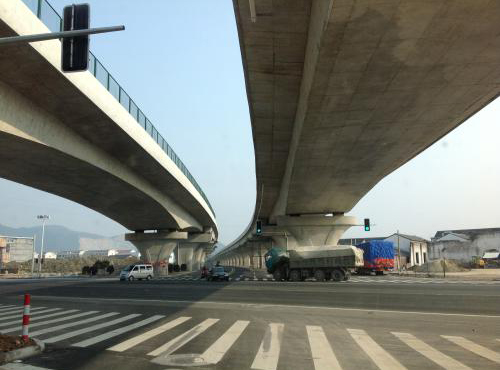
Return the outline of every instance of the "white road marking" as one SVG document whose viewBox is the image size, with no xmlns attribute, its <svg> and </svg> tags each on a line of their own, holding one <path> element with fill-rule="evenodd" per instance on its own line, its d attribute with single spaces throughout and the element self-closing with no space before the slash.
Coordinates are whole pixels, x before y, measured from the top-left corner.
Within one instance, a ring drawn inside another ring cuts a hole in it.
<svg viewBox="0 0 500 370">
<path fill-rule="evenodd" d="M 7 315 L 10 315 L 15 313 L 18 312 L 22 314 L 23 312 L 23 307 L 14 307 L 16 308 L 11 308 L 0 313 L 0 317 Z M 46 308 L 47 307 L 30 307 L 30 312 L 36 311 L 39 310 Z M 0 319 L 2 319 L 1 317 Z"/>
<path fill-rule="evenodd" d="M 9 306 L 5 306 L 1 308 L 0 307 L 0 312 L 6 312 L 4 311 L 14 310 L 19 309 L 17 310 L 21 310 L 24 308 L 21 306 L 16 306 L 13 305 Z"/>
<path fill-rule="evenodd" d="M 251 366 L 252 369 L 265 370 L 275 370 L 277 367 L 284 328 L 284 324 L 280 323 L 270 323 L 265 333 L 259 349 Z"/>
<path fill-rule="evenodd" d="M 217 364 L 221 359 L 239 337 L 245 329 L 250 321 L 238 320 L 214 343 L 200 356 L 206 363 L 213 364 Z"/>
<path fill-rule="evenodd" d="M 357 329 L 346 329 L 352 337 L 360 347 L 372 360 L 381 370 L 397 370 L 406 369 L 403 365 L 399 363 L 396 359 L 381 347 L 363 330 Z"/>
<path fill-rule="evenodd" d="M 85 312 L 73 315 L 67 316 L 62 317 L 45 321 L 39 322 L 34 323 L 30 324 L 30 328 L 36 327 L 40 326 L 69 320 L 80 317 L 85 316 L 99 312 L 97 311 L 87 311 L 89 312 Z M 2 330 L 2 333 L 5 333 L 14 332 L 22 329 L 22 325 L 20 323 L 18 326 L 12 327 Z"/>
<path fill-rule="evenodd" d="M 31 320 L 36 321 L 47 318 L 52 317 L 78 312 L 80 310 L 75 309 L 71 309 L 71 310 L 55 312 L 55 313 L 44 315 L 32 317 Z"/>
<path fill-rule="evenodd" d="M 52 308 L 54 309 L 49 309 L 38 311 L 32 314 L 30 319 L 30 323 L 31 322 L 36 319 L 39 319 L 44 317 L 44 315 L 40 316 L 37 316 L 42 313 L 57 311 L 62 309 L 60 308 Z M 4 317 L 0 318 L 0 321 L 22 318 L 23 314 L 22 310 L 21 312 L 17 313 L 17 314 Z M 10 321 L 8 322 L 0 323 L 0 327 L 10 326 L 11 325 L 15 324 L 15 322 Z"/>
<path fill-rule="evenodd" d="M 71 327 L 77 326 L 109 317 L 114 316 L 120 314 L 117 312 L 112 312 L 110 313 L 109 313 L 97 316 L 83 320 L 73 322 L 44 329 L 43 329 L 30 333 L 31 336 L 35 336 L 60 330 Z"/>
<path fill-rule="evenodd" d="M 153 337 L 171 329 L 183 323 L 192 317 L 180 317 L 178 318 L 151 330 L 140 335 L 131 338 L 107 349 L 109 350 L 118 352 L 122 352 Z"/>
<path fill-rule="evenodd" d="M 446 336 L 442 335 L 440 336 L 462 347 L 463 348 L 483 357 L 500 364 L 500 353 L 496 352 L 485 347 L 475 343 L 465 338 L 458 336 Z"/>
<path fill-rule="evenodd" d="M 202 333 L 215 323 L 219 321 L 219 319 L 214 319 L 210 318 L 205 320 L 191 329 L 168 342 L 147 354 L 150 356 L 161 356 L 159 357 L 167 356 L 181 347 Z M 154 362 L 154 358 L 152 361 Z"/>
<path fill-rule="evenodd" d="M 306 328 L 314 364 L 315 370 L 340 370 L 342 369 L 336 357 L 324 332 L 321 326 L 306 326 Z"/>
<path fill-rule="evenodd" d="M 63 334 L 43 340 L 43 342 L 48 343 L 53 343 L 70 338 L 86 333 L 110 326 L 115 325 L 128 320 L 132 319 L 136 317 L 141 316 L 141 314 L 132 314 L 110 321 L 83 328 L 78 330 Z"/>
<path fill-rule="evenodd" d="M 445 369 L 450 370 L 471 370 L 471 368 L 465 365 L 443 353 L 439 351 L 422 341 L 417 338 L 413 335 L 408 333 L 394 332 L 391 333 L 408 345 L 411 348 L 415 350 L 421 354 Z"/>
<path fill-rule="evenodd" d="M 100 342 L 127 332 L 143 326 L 158 320 L 165 317 L 162 315 L 155 315 L 151 317 L 133 324 L 116 329 L 109 332 L 88 339 L 77 343 L 73 344 L 74 347 L 86 347 Z"/>
</svg>

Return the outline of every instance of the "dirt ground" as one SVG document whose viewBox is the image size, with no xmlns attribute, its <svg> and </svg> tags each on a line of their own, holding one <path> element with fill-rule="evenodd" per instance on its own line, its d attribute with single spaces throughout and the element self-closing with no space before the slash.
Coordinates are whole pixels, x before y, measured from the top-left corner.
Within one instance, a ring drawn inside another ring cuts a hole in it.
<svg viewBox="0 0 500 370">
<path fill-rule="evenodd" d="M 0 334 L 0 352 L 8 352 L 16 349 L 21 348 L 28 346 L 35 345 L 35 342 L 31 339 L 27 342 L 25 343 L 20 336 L 9 336 Z"/>
</svg>

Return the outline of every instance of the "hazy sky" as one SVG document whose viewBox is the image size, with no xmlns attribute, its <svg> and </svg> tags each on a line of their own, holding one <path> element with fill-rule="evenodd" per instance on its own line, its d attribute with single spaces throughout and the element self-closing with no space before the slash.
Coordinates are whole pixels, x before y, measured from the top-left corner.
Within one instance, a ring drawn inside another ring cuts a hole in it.
<svg viewBox="0 0 500 370">
<path fill-rule="evenodd" d="M 253 146 L 238 42 L 231 0 L 151 0 L 140 2 L 133 0 L 86 0 L 91 4 L 92 26 L 126 25 L 126 31 L 112 34 L 91 36 L 91 49 L 135 101 L 175 150 L 204 190 L 216 212 L 221 241 L 226 244 L 239 235 L 250 221 L 255 201 L 255 179 Z M 429 237 L 439 229 L 491 227 L 500 226 L 500 125 L 499 120 L 500 102 L 496 101 L 416 158 L 381 181 L 350 213 L 361 220 L 368 216 L 375 225 L 368 234 L 360 228 L 353 228 L 346 233 L 345 237 L 383 236 L 397 231 Z M 77 230 L 109 235 L 120 234 L 126 230 L 116 223 L 80 205 L 40 191 L 0 179 L 0 223 L 15 227 L 36 225 L 36 215 L 42 213 L 51 214 L 52 222 Z M 58 12 L 69 1 L 51 0 Z"/>
</svg>

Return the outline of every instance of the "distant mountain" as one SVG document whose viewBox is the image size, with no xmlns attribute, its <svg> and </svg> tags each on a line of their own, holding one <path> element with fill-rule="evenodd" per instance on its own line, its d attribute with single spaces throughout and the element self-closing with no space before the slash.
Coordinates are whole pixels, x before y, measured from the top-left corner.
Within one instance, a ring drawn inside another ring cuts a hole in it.
<svg viewBox="0 0 500 370">
<path fill-rule="evenodd" d="M 45 232 L 44 250 L 56 252 L 66 250 L 110 249 L 114 248 L 121 249 L 134 249 L 131 243 L 124 241 L 123 235 L 112 237 L 107 237 L 100 235 L 90 233 L 74 231 L 59 225 L 45 225 Z M 0 236 L 23 237 L 36 237 L 36 249 L 39 250 L 41 246 L 42 226 L 15 228 L 8 227 L 0 224 Z"/>
</svg>

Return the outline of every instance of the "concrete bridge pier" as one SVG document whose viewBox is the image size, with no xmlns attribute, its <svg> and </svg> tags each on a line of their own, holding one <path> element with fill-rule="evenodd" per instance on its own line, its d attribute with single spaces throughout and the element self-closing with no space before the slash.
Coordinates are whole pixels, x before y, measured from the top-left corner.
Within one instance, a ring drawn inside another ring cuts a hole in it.
<svg viewBox="0 0 500 370">
<path fill-rule="evenodd" d="M 158 276 L 168 276 L 168 259 L 180 240 L 185 240 L 188 236 L 188 232 L 170 231 L 158 231 L 160 232 L 150 233 L 138 232 L 125 234 L 125 240 L 130 241 L 140 252 L 142 261 L 153 264 L 155 272 Z"/>
<path fill-rule="evenodd" d="M 179 260 L 178 262 L 179 266 L 186 264 L 186 271 L 192 271 L 192 267 L 194 248 L 198 247 L 198 243 L 184 243 L 180 242 L 178 248 L 179 248 L 178 252 Z"/>
<path fill-rule="evenodd" d="M 204 245 L 200 245 L 194 250 L 193 259 L 194 259 L 192 268 L 194 269 L 192 270 L 200 270 L 204 261 L 204 257 L 206 253 L 205 251 L 205 247 Z"/>
<path fill-rule="evenodd" d="M 277 233 L 271 237 L 275 242 L 281 246 L 290 249 L 301 249 L 309 247 L 316 247 L 320 246 L 327 247 L 337 246 L 339 238 L 351 227 L 357 225 L 356 218 L 352 216 L 336 215 L 331 216 L 315 215 L 304 215 L 300 216 L 277 216 L 277 228 L 283 231 L 283 237 Z"/>
<path fill-rule="evenodd" d="M 205 258 L 207 251 L 211 249 L 215 241 L 215 235 L 211 229 L 201 233 L 193 233 L 189 234 L 188 240 L 179 242 L 179 258 L 178 265 L 186 264 L 186 271 L 193 271 L 193 269 L 199 269 L 199 263 Z M 203 250 L 201 252 L 196 252 L 200 254 L 198 256 L 195 252 L 200 248 Z M 196 260 L 197 257 L 200 260 Z"/>
</svg>

